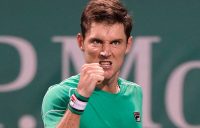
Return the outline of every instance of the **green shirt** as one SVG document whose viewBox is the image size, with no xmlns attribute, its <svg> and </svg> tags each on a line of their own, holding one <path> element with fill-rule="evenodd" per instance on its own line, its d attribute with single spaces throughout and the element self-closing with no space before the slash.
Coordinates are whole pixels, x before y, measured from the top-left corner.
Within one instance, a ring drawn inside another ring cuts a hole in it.
<svg viewBox="0 0 200 128">
<path fill-rule="evenodd" d="M 131 82 L 125 80 L 121 78 L 118 79 L 118 84 L 120 87 L 120 92 L 114 94 L 100 90 L 101 89 L 95 89 L 90 98 L 84 112 L 81 116 L 80 121 L 80 128 L 142 128 L 142 91 L 141 86 Z M 45 127 L 46 128 L 55 128 L 63 116 L 67 108 L 70 97 L 76 89 L 79 81 L 80 76 L 76 75 L 69 78 L 60 83 L 50 87 L 44 97 L 42 107 L 42 117 Z"/>
</svg>

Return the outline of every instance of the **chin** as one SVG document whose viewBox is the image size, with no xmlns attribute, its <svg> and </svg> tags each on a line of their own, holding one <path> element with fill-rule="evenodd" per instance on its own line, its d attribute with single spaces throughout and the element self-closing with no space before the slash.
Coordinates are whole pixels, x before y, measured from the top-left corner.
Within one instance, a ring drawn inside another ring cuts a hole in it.
<svg viewBox="0 0 200 128">
<path fill-rule="evenodd" d="M 104 75 L 104 79 L 107 80 L 111 79 L 111 77 L 112 79 L 114 75 L 113 71 L 105 71 Z"/>
</svg>

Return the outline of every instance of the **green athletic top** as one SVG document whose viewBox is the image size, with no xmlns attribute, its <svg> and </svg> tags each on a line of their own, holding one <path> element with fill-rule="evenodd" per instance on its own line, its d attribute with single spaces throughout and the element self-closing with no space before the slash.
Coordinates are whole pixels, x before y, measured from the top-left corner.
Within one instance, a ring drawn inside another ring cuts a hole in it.
<svg viewBox="0 0 200 128">
<path fill-rule="evenodd" d="M 125 80 L 121 78 L 118 79 L 118 84 L 120 87 L 120 92 L 114 94 L 107 92 L 101 90 L 96 88 L 90 97 L 90 98 L 84 112 L 81 116 L 80 121 L 80 128 L 142 128 L 142 91 L 141 86 L 131 82 Z M 50 87 L 44 97 L 42 107 L 42 117 L 44 124 L 45 128 L 55 128 L 63 116 L 67 108 L 70 97 L 76 89 L 79 81 L 80 75 L 76 75 L 69 78 L 60 83 Z"/>
</svg>

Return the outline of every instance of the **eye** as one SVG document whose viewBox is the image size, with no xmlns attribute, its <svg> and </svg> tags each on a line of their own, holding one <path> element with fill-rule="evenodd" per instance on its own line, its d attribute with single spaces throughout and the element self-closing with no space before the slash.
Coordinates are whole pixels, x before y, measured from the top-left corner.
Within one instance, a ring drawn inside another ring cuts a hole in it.
<svg viewBox="0 0 200 128">
<path fill-rule="evenodd" d="M 96 44 L 101 44 L 101 41 L 99 40 L 95 40 L 91 43 Z"/>
<path fill-rule="evenodd" d="M 117 40 L 118 41 L 112 41 L 111 44 L 115 46 L 119 45 L 121 42 Z"/>
<path fill-rule="evenodd" d="M 91 44 L 95 45 L 93 46 L 98 46 L 102 44 L 102 41 L 98 39 L 93 39 L 91 42 Z"/>
</svg>

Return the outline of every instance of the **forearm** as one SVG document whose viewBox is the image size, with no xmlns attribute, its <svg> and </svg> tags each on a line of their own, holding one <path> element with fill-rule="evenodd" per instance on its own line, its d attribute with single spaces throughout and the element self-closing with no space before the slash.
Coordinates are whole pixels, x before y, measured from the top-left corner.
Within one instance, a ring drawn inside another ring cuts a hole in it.
<svg viewBox="0 0 200 128">
<path fill-rule="evenodd" d="M 63 117 L 57 126 L 57 128 L 79 128 L 80 122 L 80 115 L 72 113 L 70 110 L 67 110 Z"/>
<path fill-rule="evenodd" d="M 69 103 L 68 109 L 59 123 L 57 127 L 58 128 L 79 128 L 80 126 L 80 116 L 83 112 L 86 107 L 88 101 L 90 96 L 94 90 L 96 86 L 99 81 L 102 82 L 104 79 L 104 71 L 102 67 L 100 67 L 99 63 L 93 63 L 89 64 L 86 64 L 82 66 L 81 70 L 79 83 L 77 89 L 71 97 Z"/>
</svg>

